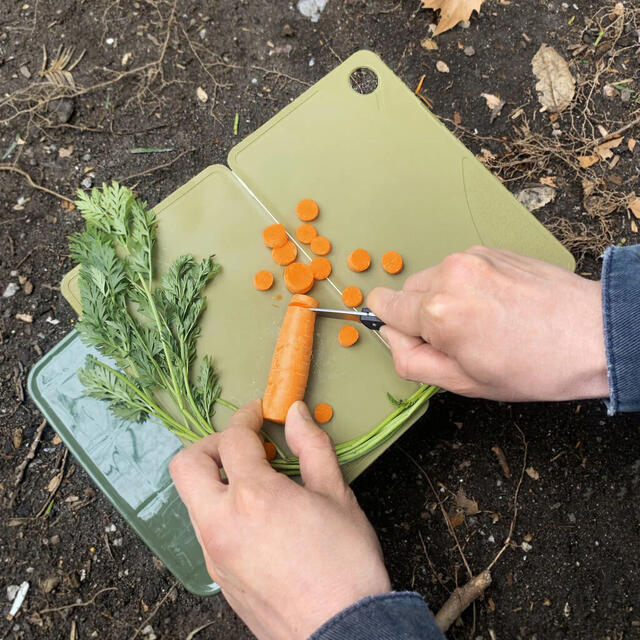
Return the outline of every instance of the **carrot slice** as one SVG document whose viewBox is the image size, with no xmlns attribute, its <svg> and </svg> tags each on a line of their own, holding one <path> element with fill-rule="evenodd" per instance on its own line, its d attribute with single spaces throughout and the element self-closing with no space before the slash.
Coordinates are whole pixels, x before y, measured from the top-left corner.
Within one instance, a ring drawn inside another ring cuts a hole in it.
<svg viewBox="0 0 640 640">
<path fill-rule="evenodd" d="M 323 280 L 327 278 L 331 273 L 332 269 L 331 262 L 325 257 L 316 257 L 311 261 L 310 266 L 313 272 L 314 278 L 316 280 Z"/>
<path fill-rule="evenodd" d="M 314 200 L 310 199 L 303 199 L 297 204 L 296 208 L 296 212 L 299 218 L 304 221 L 307 222 L 311 221 L 317 218 L 319 211 L 318 204 Z"/>
<path fill-rule="evenodd" d="M 313 239 L 318 235 L 318 232 L 314 226 L 308 223 L 304 223 L 297 228 L 296 232 L 296 236 L 299 241 L 306 244 L 310 244 Z"/>
<path fill-rule="evenodd" d="M 358 341 L 359 337 L 359 333 L 357 328 L 352 325 L 345 325 L 341 327 L 338 336 L 338 341 L 341 347 L 349 347 L 354 345 Z"/>
<path fill-rule="evenodd" d="M 347 264 L 350 269 L 355 272 L 361 272 L 367 270 L 369 267 L 371 262 L 371 258 L 368 252 L 363 249 L 355 249 L 348 257 Z"/>
<path fill-rule="evenodd" d="M 317 255 L 323 256 L 327 254 L 331 251 L 331 245 L 330 241 L 326 238 L 322 236 L 318 236 L 311 240 L 311 250 Z"/>
<path fill-rule="evenodd" d="M 284 282 L 290 292 L 296 294 L 303 294 L 308 292 L 313 287 L 314 281 L 314 275 L 311 266 L 298 262 L 294 262 L 286 267 L 284 271 Z"/>
<path fill-rule="evenodd" d="M 268 460 L 270 461 L 276 458 L 277 452 L 275 445 L 272 443 L 268 441 L 263 443 L 267 459 Z"/>
<path fill-rule="evenodd" d="M 269 290 L 272 286 L 274 281 L 274 277 L 272 273 L 266 270 L 261 270 L 254 275 L 253 279 L 253 283 L 255 288 L 260 291 L 264 291 Z"/>
<path fill-rule="evenodd" d="M 282 246 L 272 249 L 272 256 L 275 262 L 283 266 L 291 264 L 297 257 L 297 246 L 291 241 L 289 241 Z"/>
<path fill-rule="evenodd" d="M 353 286 L 349 286 L 344 289 L 342 295 L 342 299 L 344 303 L 347 307 L 357 307 L 362 303 L 363 299 L 363 294 L 361 290 L 357 287 Z"/>
<path fill-rule="evenodd" d="M 263 239 L 267 248 L 275 248 L 280 247 L 286 244 L 288 240 L 288 237 L 284 225 L 280 224 L 273 224 L 266 227 L 263 231 Z"/>
<path fill-rule="evenodd" d="M 314 416 L 316 420 L 319 424 L 324 424 L 328 422 L 332 419 L 333 415 L 333 408 L 329 404 L 325 403 L 320 403 L 315 407 L 314 412 Z"/>
<path fill-rule="evenodd" d="M 263 415 L 265 419 L 278 423 L 284 424 L 288 410 L 294 402 L 304 398 L 308 378 L 313 345 L 315 318 L 317 314 L 309 309 L 319 304 L 312 296 L 294 295 L 287 309 L 277 341 L 263 399 Z"/>
<path fill-rule="evenodd" d="M 403 260 L 402 256 L 398 253 L 394 251 L 389 251 L 384 253 L 381 259 L 381 263 L 385 271 L 390 274 L 398 274 L 403 268 Z"/>
</svg>

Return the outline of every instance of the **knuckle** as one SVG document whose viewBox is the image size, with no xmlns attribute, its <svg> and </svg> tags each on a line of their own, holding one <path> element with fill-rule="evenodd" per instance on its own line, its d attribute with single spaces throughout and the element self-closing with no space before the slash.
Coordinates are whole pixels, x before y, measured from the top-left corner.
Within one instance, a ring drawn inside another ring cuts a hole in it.
<svg viewBox="0 0 640 640">
<path fill-rule="evenodd" d="M 264 485 L 253 482 L 238 481 L 234 490 L 234 500 L 236 508 L 240 514 L 249 514 L 253 517 L 260 514 L 267 513 L 269 509 L 270 500 L 272 491 Z"/>
<path fill-rule="evenodd" d="M 410 359 L 408 351 L 402 351 L 393 354 L 394 364 L 396 371 L 401 378 L 408 378 L 410 370 Z"/>
<path fill-rule="evenodd" d="M 437 321 L 447 317 L 448 315 L 447 311 L 450 304 L 450 297 L 445 293 L 441 292 L 437 292 L 430 296 L 425 296 L 422 300 L 422 314 L 433 320 Z"/>
<path fill-rule="evenodd" d="M 460 252 L 449 255 L 445 258 L 442 264 L 442 277 L 446 284 L 456 284 L 466 280 L 480 269 L 485 264 L 485 260 L 481 256 L 466 252 Z"/>
</svg>

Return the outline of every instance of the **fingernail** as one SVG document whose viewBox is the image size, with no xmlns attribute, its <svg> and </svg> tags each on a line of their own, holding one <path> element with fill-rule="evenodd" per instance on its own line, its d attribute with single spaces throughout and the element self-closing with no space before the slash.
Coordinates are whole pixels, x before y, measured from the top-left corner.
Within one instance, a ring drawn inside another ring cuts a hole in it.
<svg viewBox="0 0 640 640">
<path fill-rule="evenodd" d="M 297 401 L 295 404 L 295 409 L 303 420 L 311 420 L 311 416 L 309 411 L 305 403 L 301 401 Z"/>
</svg>

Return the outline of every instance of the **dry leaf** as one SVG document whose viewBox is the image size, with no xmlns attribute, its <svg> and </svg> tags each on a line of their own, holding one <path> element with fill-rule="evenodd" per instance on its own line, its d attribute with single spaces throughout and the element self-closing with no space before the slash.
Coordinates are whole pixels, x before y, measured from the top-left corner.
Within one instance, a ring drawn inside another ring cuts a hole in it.
<svg viewBox="0 0 640 640">
<path fill-rule="evenodd" d="M 637 142 L 634 138 L 629 138 L 628 143 L 628 147 L 629 151 L 633 153 L 634 150 L 636 146 Z"/>
<path fill-rule="evenodd" d="M 461 22 L 469 20 L 474 10 L 479 12 L 484 0 L 422 0 L 422 6 L 429 9 L 440 10 L 440 19 L 436 29 L 433 35 L 438 35 L 452 28 Z"/>
<path fill-rule="evenodd" d="M 438 50 L 438 45 L 434 39 L 429 37 L 425 37 L 420 43 L 422 47 L 426 50 Z"/>
<path fill-rule="evenodd" d="M 462 122 L 462 117 L 459 112 L 455 111 L 453 116 L 453 120 L 456 125 L 460 125 Z"/>
<path fill-rule="evenodd" d="M 17 313 L 15 317 L 16 317 L 16 319 L 29 324 L 33 322 L 33 316 L 29 314 L 19 313 Z"/>
<path fill-rule="evenodd" d="M 13 445 L 15 449 L 17 449 L 21 446 L 23 433 L 21 428 L 15 428 L 12 433 Z"/>
<path fill-rule="evenodd" d="M 538 472 L 532 467 L 528 467 L 525 471 L 526 471 L 527 475 L 534 480 L 538 480 L 540 476 Z M 527 542 L 529 541 L 528 539 Z"/>
<path fill-rule="evenodd" d="M 499 97 L 492 94 L 482 93 L 481 95 L 485 100 L 489 109 L 492 110 L 499 106 L 500 104 L 504 105 L 504 103 Z"/>
<path fill-rule="evenodd" d="M 541 184 L 555 188 L 557 188 L 557 184 L 556 182 L 557 178 L 554 176 L 550 176 L 546 177 L 543 177 L 539 180 Z"/>
<path fill-rule="evenodd" d="M 478 503 L 475 501 L 467 497 L 462 487 L 460 487 L 457 493 L 455 498 L 457 506 L 461 508 L 466 515 L 474 515 L 479 513 Z"/>
<path fill-rule="evenodd" d="M 436 64 L 436 68 L 439 72 L 444 73 L 449 73 L 450 71 L 449 66 L 443 61 L 439 60 Z"/>
<path fill-rule="evenodd" d="M 462 524 L 464 523 L 465 517 L 464 513 L 461 511 L 456 513 L 456 514 L 449 518 L 449 520 L 451 527 L 455 529 L 456 528 Z"/>
<path fill-rule="evenodd" d="M 589 168 L 594 165 L 598 163 L 600 159 L 597 155 L 590 155 L 586 156 L 579 156 L 578 159 L 581 167 L 585 169 Z"/>
<path fill-rule="evenodd" d="M 533 72 L 538 80 L 536 86 L 539 96 L 540 103 L 548 110 L 554 112 L 559 112 L 569 106 L 575 95 L 575 81 L 567 63 L 554 48 L 543 44 L 534 57 L 532 61 Z"/>
<path fill-rule="evenodd" d="M 556 191 L 553 187 L 544 185 L 535 186 L 521 190 L 516 196 L 518 201 L 522 204 L 530 211 L 534 211 L 543 207 L 555 199 Z"/>
<path fill-rule="evenodd" d="M 612 10 L 612 15 L 620 16 L 624 17 L 625 11 L 624 5 L 622 2 L 618 2 Z"/>
<path fill-rule="evenodd" d="M 123 54 L 121 61 L 121 65 L 123 68 L 127 66 L 132 57 L 132 53 L 131 52 L 127 52 Z"/>
<path fill-rule="evenodd" d="M 66 148 L 62 147 L 59 148 L 58 153 L 60 158 L 66 158 L 71 156 L 73 152 L 74 148 L 72 144 L 70 146 Z"/>
<path fill-rule="evenodd" d="M 208 96 L 204 89 L 200 87 L 198 87 L 196 91 L 197 99 L 203 103 L 206 103 L 208 99 Z"/>
<path fill-rule="evenodd" d="M 638 231 L 638 227 L 635 221 L 636 220 L 631 220 L 630 228 L 633 233 L 637 233 Z"/>
<path fill-rule="evenodd" d="M 496 158 L 495 154 L 494 154 L 489 150 L 485 148 L 481 148 L 481 156 L 479 156 L 481 160 L 481 161 L 485 162 L 486 161 L 495 160 Z"/>
<path fill-rule="evenodd" d="M 606 160 L 613 157 L 613 152 L 610 150 L 616 148 L 622 143 L 623 139 L 624 138 L 620 137 L 605 142 L 600 145 L 596 147 L 596 153 L 601 159 Z"/>
<path fill-rule="evenodd" d="M 628 208 L 633 215 L 638 219 L 640 219 L 640 197 L 636 196 L 635 193 L 632 193 L 629 198 L 628 204 Z"/>
</svg>

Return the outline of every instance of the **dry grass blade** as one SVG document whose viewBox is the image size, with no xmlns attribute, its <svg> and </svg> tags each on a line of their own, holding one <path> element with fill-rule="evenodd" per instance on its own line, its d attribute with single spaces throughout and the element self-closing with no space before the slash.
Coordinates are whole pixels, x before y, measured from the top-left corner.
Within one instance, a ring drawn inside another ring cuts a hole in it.
<svg viewBox="0 0 640 640">
<path fill-rule="evenodd" d="M 64 87 L 75 88 L 75 82 L 71 72 L 77 65 L 85 55 L 86 50 L 82 51 L 72 63 L 72 59 L 75 51 L 75 47 L 67 47 L 60 45 L 53 60 L 47 66 L 48 60 L 46 47 L 43 43 L 43 60 L 41 70 L 39 75 L 55 86 L 60 87 Z"/>
</svg>

